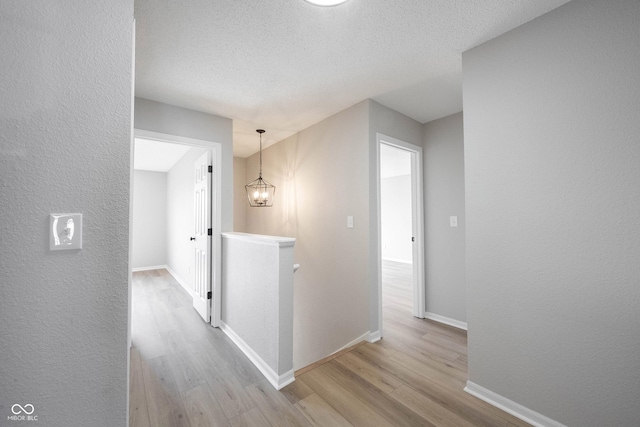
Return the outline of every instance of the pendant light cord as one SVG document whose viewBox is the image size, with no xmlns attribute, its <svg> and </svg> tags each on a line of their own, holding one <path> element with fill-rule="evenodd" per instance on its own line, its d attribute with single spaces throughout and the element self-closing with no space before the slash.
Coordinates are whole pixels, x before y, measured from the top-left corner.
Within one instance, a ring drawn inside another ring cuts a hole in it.
<svg viewBox="0 0 640 427">
<path fill-rule="evenodd" d="M 261 176 L 262 169 L 262 133 L 260 133 L 260 167 L 259 176 L 261 179 L 262 175 Z"/>
</svg>

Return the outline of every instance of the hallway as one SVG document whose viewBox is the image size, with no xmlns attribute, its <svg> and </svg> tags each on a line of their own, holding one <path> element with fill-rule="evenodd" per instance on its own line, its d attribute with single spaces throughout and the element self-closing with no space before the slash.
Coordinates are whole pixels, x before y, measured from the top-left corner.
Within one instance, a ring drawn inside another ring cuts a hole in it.
<svg viewBox="0 0 640 427">
<path fill-rule="evenodd" d="M 383 277 L 394 284 L 388 295 L 385 291 L 384 315 L 385 337 L 375 344 L 363 343 L 296 374 L 296 381 L 279 392 L 274 390 L 261 374 L 221 331 L 203 323 L 191 305 L 191 298 L 164 269 L 133 274 L 130 426 L 305 426 L 311 425 L 416 426 L 525 426 L 529 425 L 461 391 L 466 381 L 466 334 L 456 329 L 411 317 L 411 304 L 402 300 L 404 273 L 401 268 L 384 268 Z"/>
</svg>

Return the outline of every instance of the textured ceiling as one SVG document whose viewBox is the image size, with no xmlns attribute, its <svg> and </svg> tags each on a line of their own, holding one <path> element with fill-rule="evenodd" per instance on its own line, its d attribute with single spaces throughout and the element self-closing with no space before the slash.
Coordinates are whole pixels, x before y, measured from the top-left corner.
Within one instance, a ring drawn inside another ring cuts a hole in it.
<svg viewBox="0 0 640 427">
<path fill-rule="evenodd" d="M 257 128 L 267 129 L 263 140 L 265 147 L 361 101 L 370 98 L 424 123 L 462 110 L 461 53 L 568 2 L 564 0 L 353 0 L 335 7 L 318 7 L 302 0 L 196 0 L 188 2 L 169 0 L 136 0 L 136 96 L 223 116 L 234 120 L 234 156 L 246 157 L 258 150 Z"/>
</svg>

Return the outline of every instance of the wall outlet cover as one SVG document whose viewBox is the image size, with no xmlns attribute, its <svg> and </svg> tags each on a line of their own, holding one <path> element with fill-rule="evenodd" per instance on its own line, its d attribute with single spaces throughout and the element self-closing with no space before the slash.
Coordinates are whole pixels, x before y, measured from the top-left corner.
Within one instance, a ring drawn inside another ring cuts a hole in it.
<svg viewBox="0 0 640 427">
<path fill-rule="evenodd" d="M 82 248 L 82 213 L 65 213 L 63 214 L 50 214 L 49 240 L 50 244 L 50 250 L 76 250 Z"/>
</svg>

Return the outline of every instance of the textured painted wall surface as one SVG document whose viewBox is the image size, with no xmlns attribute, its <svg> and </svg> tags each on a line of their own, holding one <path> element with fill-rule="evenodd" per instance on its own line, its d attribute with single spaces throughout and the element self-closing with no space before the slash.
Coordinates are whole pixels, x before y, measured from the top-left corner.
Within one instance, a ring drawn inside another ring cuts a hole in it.
<svg viewBox="0 0 640 427">
<path fill-rule="evenodd" d="M 246 193 L 244 185 L 258 177 L 246 177 L 246 159 L 234 157 L 233 162 L 233 176 L 234 181 L 233 192 L 234 196 L 233 200 L 234 204 L 233 217 L 233 230 L 239 232 L 244 232 L 246 228 L 246 212 L 248 205 Z"/>
<path fill-rule="evenodd" d="M 278 249 L 276 245 L 257 244 L 245 241 L 223 237 L 223 281 L 225 285 L 225 290 L 223 294 L 223 305 L 225 309 L 221 319 L 228 325 L 276 372 L 278 359 L 278 310 L 279 306 L 278 295 Z"/>
<path fill-rule="evenodd" d="M 640 415 L 640 222 L 640 32 L 640 4 L 637 0 L 603 1 L 574 1 L 463 55 L 468 307 L 469 341 L 469 380 L 562 423 L 574 426 L 637 426 Z"/>
<path fill-rule="evenodd" d="M 8 419 L 13 404 L 33 404 L 34 425 L 58 426 L 127 425 L 128 352 L 127 343 L 130 163 L 131 139 L 133 1 L 118 0 L 111 2 L 26 2 L 9 0 L 0 2 L 0 76 L 0 235 L 0 343 L 0 423 L 4 426 L 25 425 Z M 74 212 L 83 213 L 83 246 L 82 250 L 49 252 L 48 245 L 49 213 Z"/>
<path fill-rule="evenodd" d="M 293 250 L 294 241 L 280 243 L 280 238 L 266 238 L 257 236 L 228 233 L 223 236 L 223 283 L 225 283 L 222 320 L 230 328 L 279 376 L 293 370 Z M 293 239 L 283 238 L 284 241 Z"/>
<path fill-rule="evenodd" d="M 295 274 L 294 297 L 294 368 L 298 369 L 329 355 L 368 331 L 369 290 L 368 285 L 368 155 L 367 132 L 368 110 L 367 103 L 363 102 L 333 116 L 263 151 L 263 177 L 277 187 L 273 208 L 247 208 L 246 226 L 249 233 L 296 237 L 296 245 L 294 250 L 295 262 L 302 265 Z M 248 179 L 254 179 L 258 173 L 258 154 L 247 158 L 246 171 Z M 347 229 L 347 215 L 354 215 L 354 229 Z"/>
<path fill-rule="evenodd" d="M 163 265 L 167 264 L 167 173 L 135 170 L 133 178 L 133 210 L 131 259 L 132 269 Z"/>
<path fill-rule="evenodd" d="M 425 235 L 426 312 L 435 314 L 466 323 L 465 241 L 464 145 L 463 134 L 463 121 L 462 112 L 428 123 L 424 125 L 424 151 Z M 452 228 L 449 222 L 449 216 L 458 216 L 458 227 Z"/>
</svg>

